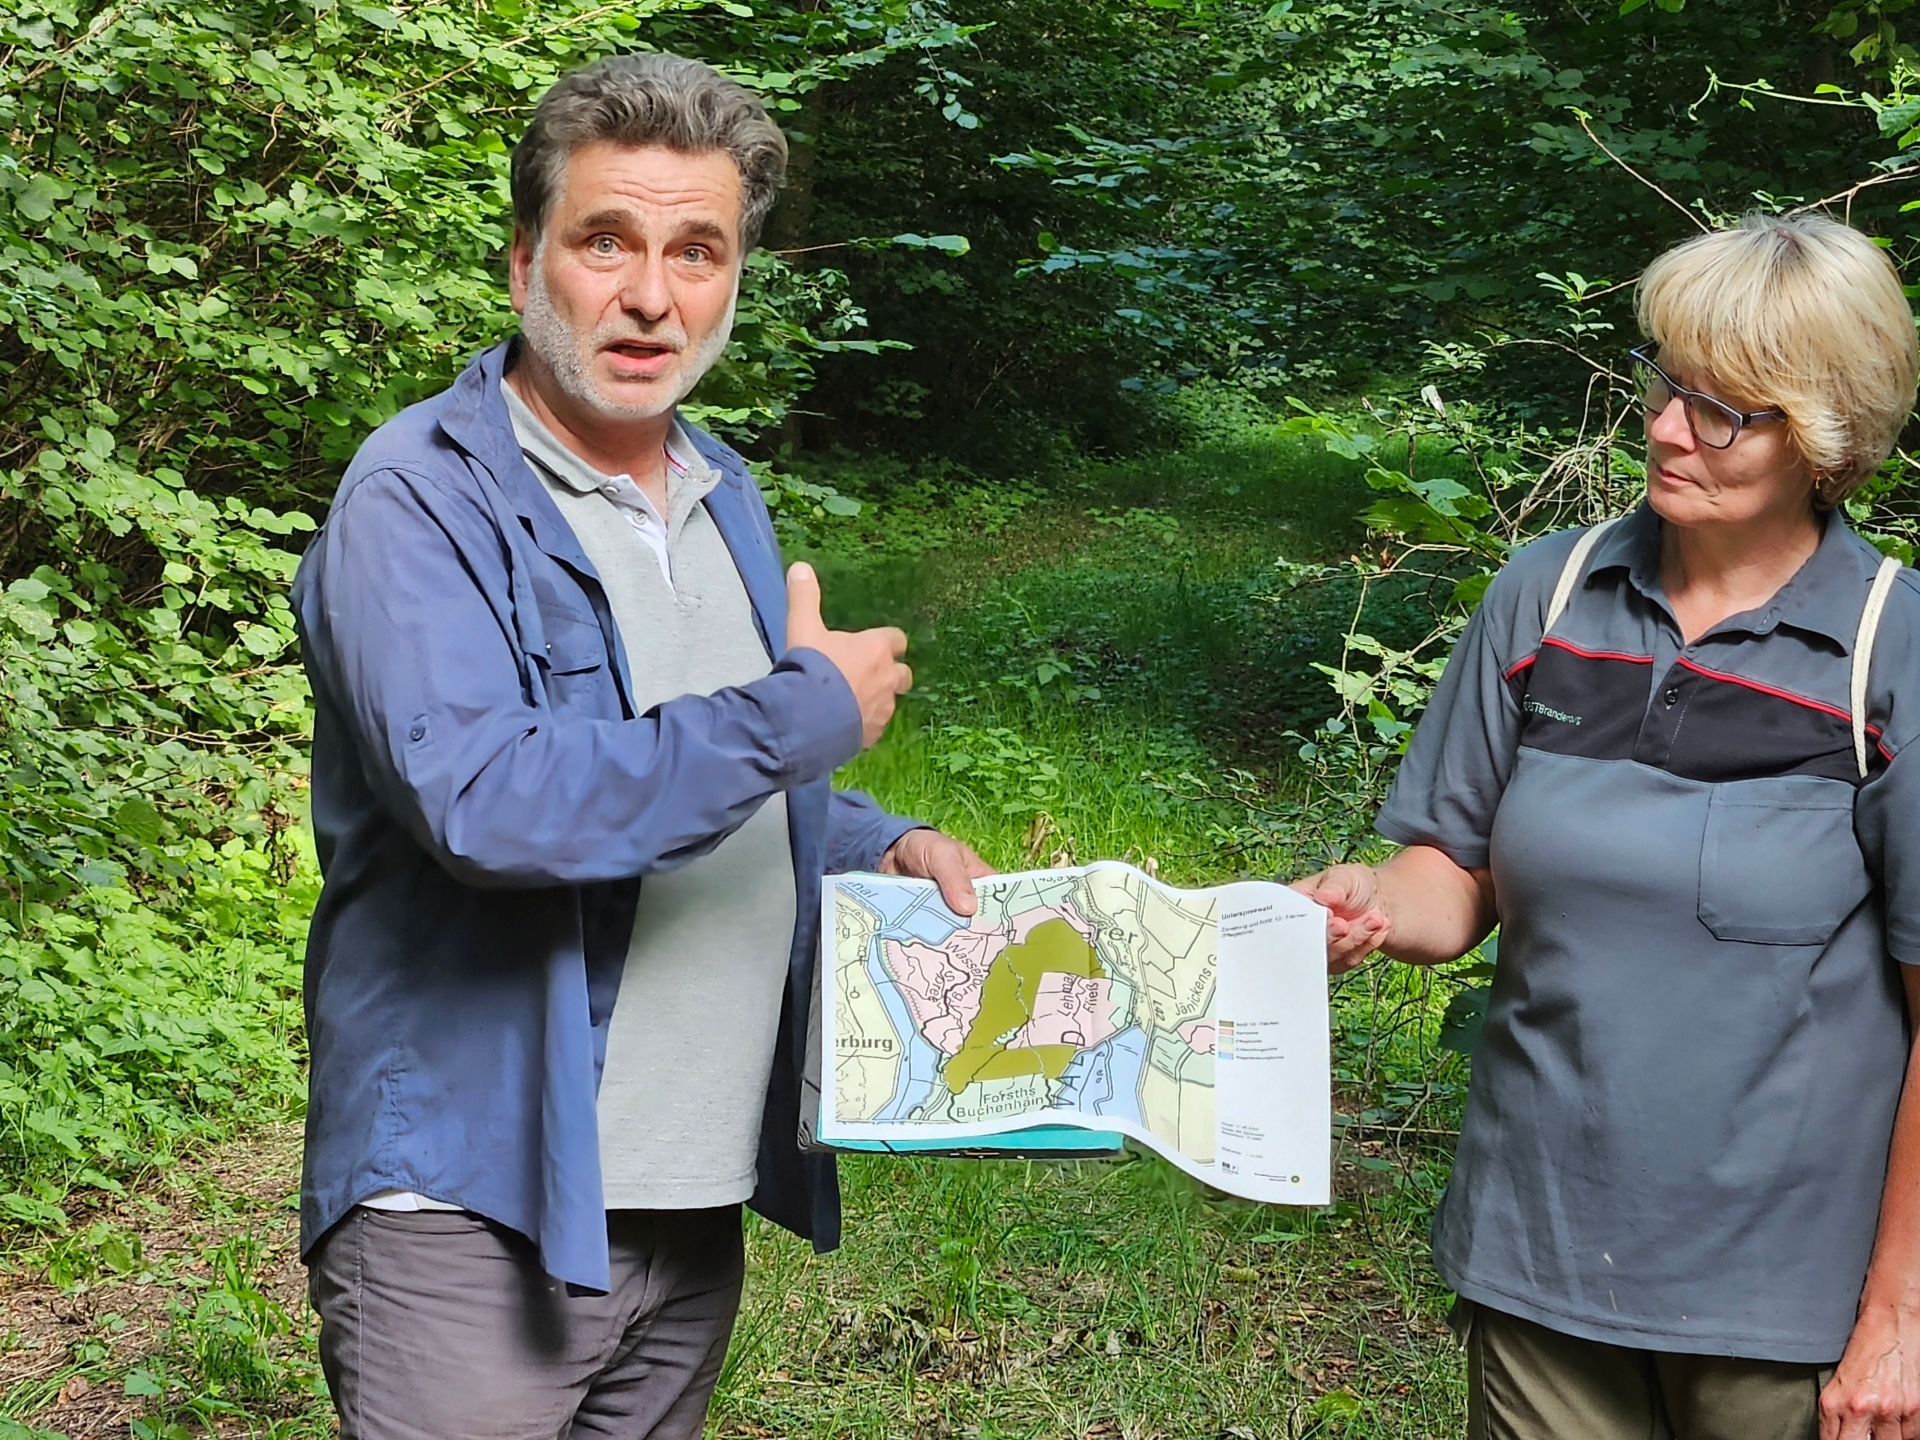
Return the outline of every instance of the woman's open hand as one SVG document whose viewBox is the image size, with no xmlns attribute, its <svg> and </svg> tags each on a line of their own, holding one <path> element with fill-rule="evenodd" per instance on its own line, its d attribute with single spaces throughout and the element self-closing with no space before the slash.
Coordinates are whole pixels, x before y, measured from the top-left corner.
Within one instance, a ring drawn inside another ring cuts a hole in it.
<svg viewBox="0 0 1920 1440">
<path fill-rule="evenodd" d="M 1920 1317 L 1889 1306 L 1867 1306 L 1862 1309 L 1838 1367 L 1820 1397 L 1820 1440 L 1920 1440 Z"/>
<path fill-rule="evenodd" d="M 1353 969 L 1377 949 L 1402 962 L 1425 965 L 1452 961 L 1481 942 L 1497 919 L 1494 890 L 1489 870 L 1461 868 L 1436 847 L 1416 845 L 1404 848 L 1378 867 L 1354 863 L 1339 864 L 1294 882 L 1292 888 L 1328 909 L 1328 969 L 1334 975 Z"/>
<path fill-rule="evenodd" d="M 1360 864 L 1340 864 L 1294 882 L 1290 887 L 1329 910 L 1327 933 L 1329 974 L 1341 974 L 1361 964 L 1369 955 L 1386 943 L 1391 927 L 1375 868 Z"/>
</svg>

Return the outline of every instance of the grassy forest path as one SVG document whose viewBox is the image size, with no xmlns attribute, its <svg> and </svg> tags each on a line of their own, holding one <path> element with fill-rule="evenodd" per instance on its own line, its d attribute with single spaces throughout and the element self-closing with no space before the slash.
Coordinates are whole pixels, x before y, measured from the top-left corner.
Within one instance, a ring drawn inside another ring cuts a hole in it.
<svg viewBox="0 0 1920 1440">
<path fill-rule="evenodd" d="M 1423 1233 L 1445 1159 L 1458 1061 L 1431 1050 L 1432 991 L 1378 983 L 1335 1013 L 1343 1118 L 1334 1207 L 1308 1213 L 1213 1197 L 1162 1162 L 994 1163 L 856 1157 L 843 1162 L 848 1241 L 824 1258 L 757 1221 L 750 1226 L 750 1289 L 713 1412 L 712 1435 L 736 1437 L 1109 1437 L 1154 1440 L 1328 1436 L 1435 1437 L 1460 1433 L 1463 1383 Z M 1047 493 L 976 486 L 931 494 L 923 513 L 882 510 L 864 544 L 831 544 L 817 558 L 835 624 L 904 623 L 912 635 L 921 688 L 891 735 L 847 774 L 887 804 L 960 833 L 1003 869 L 1112 856 L 1152 864 L 1173 883 L 1203 883 L 1301 864 L 1265 815 L 1281 809 L 1289 730 L 1306 729 L 1331 706 L 1313 659 L 1329 659 L 1356 601 L 1336 580 L 1281 596 L 1274 561 L 1336 562 L 1361 541 L 1350 519 L 1366 497 L 1353 472 L 1271 434 L 1099 470 Z M 332 1434 L 294 1251 L 298 1129 L 277 1126 L 243 1135 L 84 1215 L 53 1245 L 16 1253 L 0 1281 L 0 1438 Z M 1386 1010 L 1415 1016 L 1411 1035 L 1382 1022 Z"/>
</svg>

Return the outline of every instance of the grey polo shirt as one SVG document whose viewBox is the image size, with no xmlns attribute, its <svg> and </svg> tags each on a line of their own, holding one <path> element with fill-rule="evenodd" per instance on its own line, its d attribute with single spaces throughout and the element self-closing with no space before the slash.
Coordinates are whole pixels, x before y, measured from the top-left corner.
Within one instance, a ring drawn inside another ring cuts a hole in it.
<svg viewBox="0 0 1920 1440">
<path fill-rule="evenodd" d="M 1543 641 L 1544 611 L 1577 532 L 1558 533 L 1521 550 L 1494 582 L 1456 649 L 1376 824 L 1393 841 L 1436 846 L 1465 868 L 1491 866 L 1502 928 L 1500 955 L 1451 1180 L 1433 1227 L 1436 1266 L 1460 1295 L 1568 1334 L 1637 1348 L 1822 1364 L 1838 1360 L 1850 1331 L 1871 1249 L 1908 1041 L 1897 963 L 1920 964 L 1920 756 L 1906 753 L 1920 726 L 1920 577 L 1903 570 L 1889 600 L 1870 667 L 1870 777 L 1859 779 L 1849 720 L 1848 656 L 1879 554 L 1830 515 L 1817 551 L 1771 601 L 1683 645 L 1659 584 L 1660 520 L 1645 505 L 1600 540 L 1567 611 Z"/>
<path fill-rule="evenodd" d="M 608 1209 L 696 1209 L 744 1202 L 755 1191 L 757 1154 L 797 911 L 786 797 L 777 793 L 709 852 L 647 878 L 640 893 L 629 950 L 610 1027 L 597 1102 L 604 1203 Z M 661 517 L 630 477 L 601 475 L 572 453 L 505 382 L 501 386 L 522 448 L 597 571 L 629 662 L 636 706 L 643 711 L 681 695 L 705 695 L 766 676 L 774 663 L 755 627 L 749 597 L 724 540 L 702 501 L 720 480 L 676 425 L 667 445 L 667 513 Z"/>
</svg>

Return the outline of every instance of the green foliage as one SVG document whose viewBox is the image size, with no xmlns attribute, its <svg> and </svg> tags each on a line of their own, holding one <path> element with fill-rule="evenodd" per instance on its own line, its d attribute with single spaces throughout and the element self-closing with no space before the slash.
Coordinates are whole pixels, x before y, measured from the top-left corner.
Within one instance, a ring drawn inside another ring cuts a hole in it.
<svg viewBox="0 0 1920 1440">
<path fill-rule="evenodd" d="M 316 886 L 312 858 L 295 840 L 310 719 L 285 589 L 345 460 L 370 429 L 448 381 L 470 355 L 512 328 L 502 272 L 508 149 L 532 100 L 562 70 L 622 47 L 676 47 L 714 60 L 792 116 L 813 92 L 900 54 L 933 84 L 956 84 L 939 57 L 967 35 L 926 0 L 842 0 L 751 8 L 713 0 L 396 7 L 331 3 L 118 6 L 0 2 L 0 1214 L 57 1228 L 67 1185 L 107 1185 L 234 1120 L 298 1112 L 301 1088 L 297 955 Z M 841 273 L 756 256 L 746 277 L 734 341 L 692 412 L 737 437 L 780 424 L 821 355 L 875 351 Z M 829 490 L 765 476 L 784 514 L 842 515 L 855 507 Z M 965 249 L 955 236 L 900 236 L 901 251 L 949 256 Z"/>
<path fill-rule="evenodd" d="M 274 1398 L 285 1386 L 284 1343 L 302 1329 L 271 1296 L 263 1292 L 259 1278 L 260 1246 L 251 1236 L 241 1235 L 221 1244 L 210 1257 L 211 1279 L 191 1307 L 176 1304 L 169 1319 L 176 1352 L 185 1372 L 192 1377 L 194 1394 L 187 1406 L 202 1417 L 236 1409 L 247 1402 Z"/>
<path fill-rule="evenodd" d="M 750 1236 L 750 1286 L 739 1332 L 744 1347 L 716 1395 L 716 1428 L 763 1429 L 791 1437 L 888 1437 L 941 1428 L 1003 1440 L 1033 1435 L 1391 1437 L 1455 1434 L 1462 1424 L 1464 1391 L 1458 1353 L 1439 1318 L 1445 1301 L 1424 1263 L 1423 1213 L 1384 1186 L 1318 1212 L 1277 1211 L 1211 1197 L 1169 1167 L 1151 1160 L 1053 1165 L 862 1158 L 843 1166 L 849 1208 L 860 1220 L 859 1244 L 817 1259 L 758 1226 Z"/>
<path fill-rule="evenodd" d="M 174 873 L 135 892 L 124 884 L 102 883 L 72 891 L 60 906 L 28 901 L 13 922 L 0 922 L 0 1115 L 5 1116 L 9 1179 L 32 1181 L 0 1195 L 0 1213 L 13 1221 L 58 1228 L 65 1220 L 56 1202 L 69 1181 L 117 1189 L 116 1178 L 171 1152 L 183 1142 L 219 1133 L 234 1120 L 280 1118 L 298 1105 L 304 1089 L 298 1005 L 298 948 L 314 896 L 310 867 L 275 878 L 270 854 L 236 835 L 217 848 L 203 836 L 189 835 L 161 851 Z M 206 813 L 183 806 L 182 832 Z"/>
<path fill-rule="evenodd" d="M 1064 434 L 1096 449 L 1135 446 L 1181 418 L 1160 402 L 1203 377 L 1277 401 L 1287 393 L 1322 400 L 1408 380 L 1419 367 L 1421 342 L 1478 347 L 1489 394 L 1534 425 L 1577 424 L 1583 374 L 1572 355 L 1530 342 L 1560 324 L 1561 297 L 1533 283 L 1544 272 L 1580 281 L 1590 324 L 1629 328 L 1627 279 L 1699 221 L 1804 203 L 1895 174 L 1886 139 L 1914 131 L 1891 4 L 1757 6 L 1734 0 L 1629 8 L 1436 6 L 1416 0 L 1227 0 L 1175 7 L 1123 0 L 1067 8 L 956 0 L 955 17 L 982 26 L 968 68 L 979 128 L 958 134 L 916 104 L 902 65 L 877 66 L 817 114 L 818 154 L 809 198 L 781 243 L 799 251 L 887 228 L 952 228 L 974 242 L 964 262 L 907 272 L 896 255 L 849 255 L 854 291 L 882 331 L 914 342 L 882 388 L 828 360 L 814 440 L 874 437 L 915 450 L 931 447 L 1013 474 Z M 1898 190 L 1875 185 L 1846 198 L 1852 220 L 1907 247 Z"/>
<path fill-rule="evenodd" d="M 507 148 L 530 101 L 562 69 L 617 48 L 656 46 L 702 55 L 758 87 L 795 140 L 793 189 L 750 266 L 733 343 L 694 414 L 764 457 L 755 463 L 788 546 L 816 556 L 841 624 L 898 621 L 912 630 L 920 692 L 848 776 L 1009 866 L 1123 856 L 1185 882 L 1296 872 L 1380 851 L 1368 826 L 1444 655 L 1501 560 L 1533 534 L 1622 509 L 1640 476 L 1620 445 L 1626 283 L 1694 222 L 1860 188 L 1848 199 L 1903 258 L 1906 162 L 1920 139 L 1900 4 L 1753 7 L 1741 0 L 1442 9 L 1411 0 L 516 0 L 484 6 L 0 4 L 0 1217 L 10 1227 L 67 1228 L 71 1186 L 116 1187 L 235 1122 L 298 1115 L 300 938 L 317 888 L 300 834 L 308 718 L 284 587 L 345 459 L 369 430 L 512 327 L 502 278 Z M 1316 1216 L 1215 1208 L 1165 1167 L 848 1165 L 857 1252 L 820 1261 L 758 1234 L 755 1263 L 770 1277 L 745 1317 L 720 1395 L 721 1416 L 771 1433 L 1415 1433 L 1456 1425 L 1457 1370 L 1416 1239 L 1444 1173 L 1494 945 L 1441 972 L 1368 966 L 1340 982 L 1333 1001 L 1348 1199 Z M 188 1270 L 157 1350 L 123 1378 L 149 1440 L 260 1423 L 305 1434 L 316 1382 L 309 1335 L 275 1300 L 250 1235 L 220 1244 Z M 63 1286 L 108 1285 L 151 1265 L 134 1234 L 99 1219 L 50 1234 L 46 1270 Z M 1904 454 L 1849 506 L 1892 553 L 1920 544 Z M 1187 435 L 1183 451 L 1088 468 L 1071 454 Z M 1334 1354 L 1297 1303 L 1351 1304 Z M 1006 1378 L 1030 1364 L 1064 1386 L 1035 1407 Z M 895 456 L 820 455 L 828 440 L 894 446 Z"/>
<path fill-rule="evenodd" d="M 1456 1125 L 1466 1066 L 1443 1046 L 1442 1015 L 1459 983 L 1431 972 L 1368 966 L 1335 994 L 1343 1199 L 1323 1212 L 1291 1213 L 1218 1200 L 1158 1161 L 1068 1166 L 855 1159 L 844 1164 L 851 1243 L 819 1260 L 756 1229 L 749 1299 L 715 1406 L 718 1422 L 794 1435 L 890 1435 L 939 1424 L 984 1435 L 1052 1434 L 1064 1412 L 1074 1432 L 1397 1436 L 1458 1428 L 1459 1377 L 1419 1238 L 1445 1175 L 1444 1148 L 1427 1140 Z M 1315 653 L 1335 654 L 1360 596 L 1339 573 L 1276 596 L 1269 558 L 1276 543 L 1330 560 L 1368 492 L 1357 464 L 1324 456 L 1310 437 L 1276 436 L 1268 425 L 1212 449 L 1097 469 L 1074 492 L 1095 504 L 1038 501 L 989 547 L 962 543 L 926 553 L 916 587 L 864 601 L 858 619 L 900 623 L 915 633 L 919 686 L 907 719 L 842 775 L 891 806 L 963 833 L 1003 868 L 1123 856 L 1179 884 L 1298 872 L 1322 863 L 1327 823 L 1362 832 L 1370 817 L 1353 804 L 1304 805 L 1290 761 L 1269 748 L 1271 692 L 1212 674 L 1217 657 L 1239 652 L 1257 674 L 1271 636 L 1318 630 Z M 1368 1293 L 1402 1338 L 1385 1344 L 1342 1309 Z M 1317 526 L 1293 535 L 1285 499 L 1295 482 L 1319 503 Z M 1098 697 L 1027 683 L 1052 655 Z M 1362 1359 L 1353 1374 L 1314 1358 L 1334 1336 Z M 1324 691 L 1310 675 L 1302 704 L 1324 708 Z M 1395 607 L 1378 604 L 1369 623 L 1386 632 Z M 1219 725 L 1194 700 L 1211 691 Z"/>
</svg>

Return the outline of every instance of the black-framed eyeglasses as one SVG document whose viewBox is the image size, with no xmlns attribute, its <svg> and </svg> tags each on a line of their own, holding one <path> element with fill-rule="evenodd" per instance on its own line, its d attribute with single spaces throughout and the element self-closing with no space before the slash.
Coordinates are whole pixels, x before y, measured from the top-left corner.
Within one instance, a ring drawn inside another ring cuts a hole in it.
<svg viewBox="0 0 1920 1440">
<path fill-rule="evenodd" d="M 1636 398 L 1649 424 L 1677 398 L 1681 398 L 1692 435 L 1699 443 L 1718 450 L 1730 447 L 1748 424 L 1787 419 L 1784 411 L 1776 406 L 1745 413 L 1715 397 L 1680 385 L 1659 367 L 1647 346 L 1631 351 Z"/>
</svg>

